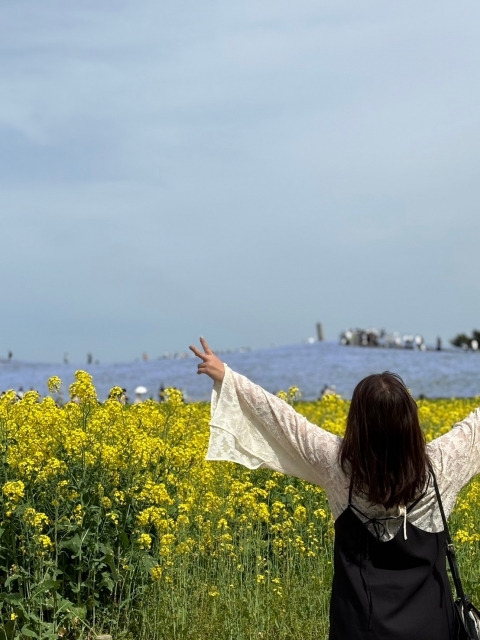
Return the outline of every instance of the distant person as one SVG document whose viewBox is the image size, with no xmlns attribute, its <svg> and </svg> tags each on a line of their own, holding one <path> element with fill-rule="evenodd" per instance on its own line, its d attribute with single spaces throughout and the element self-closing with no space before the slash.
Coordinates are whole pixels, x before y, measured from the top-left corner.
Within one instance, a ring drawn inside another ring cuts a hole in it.
<svg viewBox="0 0 480 640">
<path fill-rule="evenodd" d="M 54 400 L 56 404 L 59 408 L 63 407 L 65 403 L 64 400 L 62 392 L 60 390 L 55 394 L 54 399 Z"/>
<path fill-rule="evenodd" d="M 159 389 L 158 394 L 159 401 L 160 403 L 165 401 L 165 389 L 163 384 L 162 383 Z"/>
<path fill-rule="evenodd" d="M 63 358 L 64 365 L 65 364 L 69 364 L 69 356 L 68 352 L 65 352 Z"/>
<path fill-rule="evenodd" d="M 334 533 L 333 578 L 330 605 L 330 640 L 452 640 L 466 635 L 457 635 L 457 617 L 446 565 L 447 537 L 437 495 L 441 497 L 447 518 L 454 507 L 458 494 L 480 471 L 480 408 L 473 412 L 448 432 L 427 444 L 419 422 L 418 406 L 400 377 L 389 372 L 370 375 L 359 382 L 354 390 L 347 417 L 345 436 L 341 437 L 311 423 L 291 406 L 225 365 L 201 338 L 203 351 L 192 345 L 192 350 L 201 360 L 196 373 L 208 375 L 214 382 L 208 460 L 237 462 L 249 468 L 267 468 L 314 483 L 325 490 L 335 521 Z M 475 638 L 473 630 L 468 637 Z"/>
<path fill-rule="evenodd" d="M 13 358 L 13 353 L 12 351 L 8 351 L 8 361 L 11 361 Z"/>
<path fill-rule="evenodd" d="M 109 392 L 108 400 L 117 400 L 120 404 L 125 405 L 128 401 L 125 388 L 121 388 L 121 390 L 120 394 Z"/>
<path fill-rule="evenodd" d="M 149 360 L 149 357 L 147 352 L 143 352 L 142 356 L 142 360 L 145 362 Z"/>
<path fill-rule="evenodd" d="M 437 351 L 441 351 L 442 349 L 442 341 L 441 337 L 437 337 L 436 345 L 436 349 Z"/>
<path fill-rule="evenodd" d="M 87 364 L 90 365 L 93 363 L 93 355 L 90 353 L 88 353 L 87 356 Z"/>
<path fill-rule="evenodd" d="M 135 390 L 135 395 L 134 404 L 139 404 L 143 402 L 144 396 L 147 392 L 147 388 L 143 386 L 138 386 Z"/>
<path fill-rule="evenodd" d="M 17 396 L 21 399 L 23 398 L 24 394 L 24 390 L 22 386 L 20 386 L 18 392 L 17 391 Z"/>
<path fill-rule="evenodd" d="M 335 395 L 336 393 L 336 386 L 334 385 L 325 384 L 321 390 L 320 391 L 320 395 L 319 399 L 323 398 L 327 395 Z"/>
</svg>

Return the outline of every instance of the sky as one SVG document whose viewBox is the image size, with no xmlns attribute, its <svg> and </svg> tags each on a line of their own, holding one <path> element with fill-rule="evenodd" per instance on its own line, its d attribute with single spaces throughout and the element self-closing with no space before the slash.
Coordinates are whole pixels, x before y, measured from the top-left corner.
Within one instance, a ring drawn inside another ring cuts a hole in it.
<svg viewBox="0 0 480 640">
<path fill-rule="evenodd" d="M 474 1 L 320 0 L 246 0 L 241 3 L 146 0 L 67 3 L 62 0 L 3 0 L 0 6 L 0 230 L 1 316 L 0 359 L 11 349 L 18 360 L 57 362 L 67 350 L 72 361 L 83 361 L 88 351 L 101 361 L 130 361 L 146 350 L 153 358 L 165 351 L 184 350 L 202 334 L 218 349 L 297 343 L 315 334 L 315 323 L 321 320 L 327 339 L 336 340 L 342 328 L 371 326 L 423 334 L 429 343 L 480 326 L 479 301 L 480 159 L 480 5 Z"/>
</svg>

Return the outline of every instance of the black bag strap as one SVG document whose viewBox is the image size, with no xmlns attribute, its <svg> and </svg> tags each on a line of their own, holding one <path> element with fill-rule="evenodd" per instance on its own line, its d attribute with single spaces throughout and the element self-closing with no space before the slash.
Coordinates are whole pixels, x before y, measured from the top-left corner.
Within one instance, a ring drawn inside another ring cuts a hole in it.
<svg viewBox="0 0 480 640">
<path fill-rule="evenodd" d="M 432 476 L 438 504 L 440 511 L 446 536 L 447 546 L 446 553 L 457 596 L 462 603 L 464 614 L 464 623 L 469 634 L 470 638 L 474 639 L 478 638 L 473 622 L 469 614 L 468 600 L 464 592 L 459 570 L 455 549 L 450 533 L 434 471 L 430 463 L 428 464 Z"/>
</svg>

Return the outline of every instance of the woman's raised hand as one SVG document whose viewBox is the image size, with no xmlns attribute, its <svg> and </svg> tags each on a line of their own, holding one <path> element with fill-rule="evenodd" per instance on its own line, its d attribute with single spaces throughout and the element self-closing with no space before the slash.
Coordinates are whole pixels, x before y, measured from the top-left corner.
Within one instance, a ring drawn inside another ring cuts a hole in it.
<svg viewBox="0 0 480 640">
<path fill-rule="evenodd" d="M 203 361 L 198 365 L 198 369 L 197 373 L 200 374 L 204 373 L 217 382 L 222 382 L 225 374 L 225 367 L 223 363 L 212 351 L 203 337 L 201 337 L 200 341 L 204 351 L 203 353 L 193 345 L 188 348 Z"/>
</svg>

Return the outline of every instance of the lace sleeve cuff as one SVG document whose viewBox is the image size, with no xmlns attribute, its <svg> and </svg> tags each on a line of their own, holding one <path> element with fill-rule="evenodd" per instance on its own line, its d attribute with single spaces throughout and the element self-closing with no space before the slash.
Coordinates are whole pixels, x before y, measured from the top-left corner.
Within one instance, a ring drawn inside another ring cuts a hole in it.
<svg viewBox="0 0 480 640">
<path fill-rule="evenodd" d="M 319 478 L 314 468 L 299 456 L 295 455 L 295 451 L 288 451 L 268 430 L 261 420 L 240 403 L 235 386 L 234 373 L 225 365 L 225 376 L 223 382 L 215 384 L 212 394 L 210 437 L 206 460 L 214 460 L 233 461 L 252 469 L 264 467 L 283 473 L 296 476 L 319 485 Z"/>
</svg>

